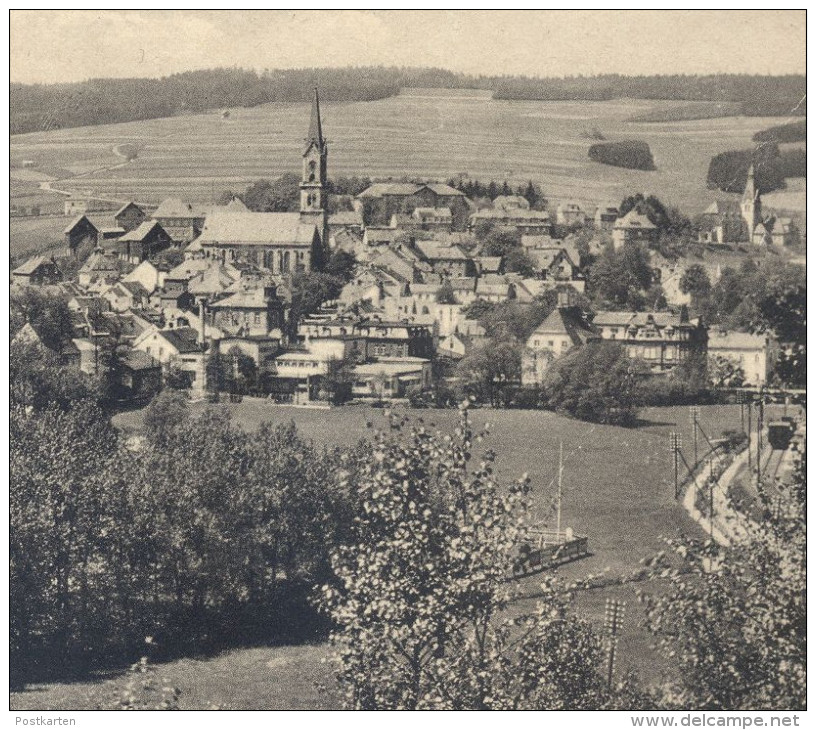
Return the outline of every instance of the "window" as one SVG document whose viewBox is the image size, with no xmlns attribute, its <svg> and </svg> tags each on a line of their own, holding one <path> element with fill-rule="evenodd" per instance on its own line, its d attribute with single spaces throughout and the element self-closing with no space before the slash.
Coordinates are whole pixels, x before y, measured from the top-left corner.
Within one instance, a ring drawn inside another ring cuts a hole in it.
<svg viewBox="0 0 816 730">
<path fill-rule="evenodd" d="M 257 326 L 261 324 L 261 314 L 257 311 L 254 315 L 254 322 Z"/>
<path fill-rule="evenodd" d="M 554 341 L 552 340 L 548 340 L 548 347 L 553 348 L 554 346 Z"/>
</svg>

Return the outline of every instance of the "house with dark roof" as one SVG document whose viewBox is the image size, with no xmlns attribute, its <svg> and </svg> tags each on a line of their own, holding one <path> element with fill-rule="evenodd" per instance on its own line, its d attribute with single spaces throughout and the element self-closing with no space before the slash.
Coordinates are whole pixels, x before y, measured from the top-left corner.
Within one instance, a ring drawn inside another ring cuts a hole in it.
<svg viewBox="0 0 816 730">
<path fill-rule="evenodd" d="M 135 203 L 131 201 L 122 206 L 114 215 L 114 219 L 117 223 L 117 227 L 121 228 L 123 232 L 129 232 L 139 227 L 148 217 L 144 210 Z"/>
<path fill-rule="evenodd" d="M 597 207 L 593 218 L 596 228 L 606 230 L 612 230 L 615 222 L 619 216 L 619 210 L 617 206 L 608 203 Z"/>
<path fill-rule="evenodd" d="M 162 367 L 161 363 L 144 352 L 137 350 L 128 350 L 121 359 L 119 366 L 119 382 L 124 390 L 123 397 L 132 402 L 147 402 L 161 389 L 162 379 Z"/>
<path fill-rule="evenodd" d="M 62 280 L 62 272 L 56 264 L 53 259 L 42 256 L 36 256 L 29 259 L 11 272 L 11 283 L 20 286 L 39 286 L 56 284 Z"/>
<path fill-rule="evenodd" d="M 80 247 L 97 247 L 99 239 L 99 231 L 95 225 L 84 215 L 80 215 L 72 221 L 64 230 L 64 238 L 66 251 L 66 255 L 75 255 Z"/>
</svg>

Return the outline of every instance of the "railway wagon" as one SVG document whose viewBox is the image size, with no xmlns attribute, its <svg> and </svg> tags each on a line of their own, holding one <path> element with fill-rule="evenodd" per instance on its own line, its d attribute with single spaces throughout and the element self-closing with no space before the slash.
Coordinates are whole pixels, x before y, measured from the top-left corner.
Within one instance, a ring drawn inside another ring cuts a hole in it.
<svg viewBox="0 0 816 730">
<path fill-rule="evenodd" d="M 768 428 L 768 440 L 771 446 L 775 450 L 785 450 L 789 447 L 794 431 L 794 426 L 789 420 L 780 420 L 769 423 Z"/>
</svg>

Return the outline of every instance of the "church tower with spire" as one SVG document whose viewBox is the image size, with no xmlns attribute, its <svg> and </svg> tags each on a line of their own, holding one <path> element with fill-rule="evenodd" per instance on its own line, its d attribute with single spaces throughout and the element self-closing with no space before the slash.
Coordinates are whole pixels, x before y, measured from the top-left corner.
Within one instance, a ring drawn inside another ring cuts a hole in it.
<svg viewBox="0 0 816 730">
<path fill-rule="evenodd" d="M 318 91 L 315 87 L 308 133 L 303 154 L 303 163 L 302 180 L 300 186 L 300 216 L 302 222 L 316 225 L 325 251 L 328 245 L 327 165 L 328 147 L 323 135 L 319 104 Z"/>
<path fill-rule="evenodd" d="M 761 200 L 758 189 L 755 182 L 754 166 L 752 163 L 749 168 L 744 192 L 741 203 L 741 213 L 748 230 L 747 240 L 751 242 L 757 225 L 762 222 L 761 209 Z"/>
</svg>

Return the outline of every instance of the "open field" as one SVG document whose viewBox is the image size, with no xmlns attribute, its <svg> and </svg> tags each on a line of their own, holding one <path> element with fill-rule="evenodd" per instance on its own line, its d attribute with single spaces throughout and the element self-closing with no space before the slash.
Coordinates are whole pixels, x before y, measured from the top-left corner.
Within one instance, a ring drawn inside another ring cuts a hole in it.
<svg viewBox="0 0 816 730">
<path fill-rule="evenodd" d="M 492 424 L 487 444 L 498 452 L 496 467 L 502 479 L 514 479 L 527 470 L 534 485 L 539 519 L 547 518 L 554 493 L 559 444 L 563 439 L 565 459 L 563 523 L 588 536 L 593 557 L 560 567 L 559 572 L 569 578 L 608 570 L 611 575 L 626 575 L 637 567 L 639 560 L 664 547 L 661 538 L 683 532 L 698 535 L 698 528 L 674 502 L 667 433 L 674 429 L 683 434 L 684 453 L 691 460 L 691 428 L 687 408 L 654 408 L 641 411 L 642 427 L 633 429 L 591 425 L 546 412 L 478 409 L 471 412 L 474 425 Z M 321 661 L 329 654 L 327 645 L 289 647 L 259 647 L 229 651 L 212 658 L 176 660 L 160 666 L 163 678 L 182 689 L 181 707 L 202 709 L 210 702 L 227 708 L 256 709 L 336 708 L 336 698 L 319 687 L 331 685 L 330 668 Z M 275 406 L 263 400 L 246 398 L 242 403 L 224 405 L 243 428 L 256 429 L 262 422 L 283 423 L 294 421 L 302 435 L 320 444 L 350 445 L 369 434 L 367 423 L 385 425 L 381 411 L 362 406 L 320 410 Z M 601 628 L 605 602 L 607 596 L 627 600 L 627 616 L 619 650 L 620 668 L 636 670 L 646 681 L 657 681 L 672 669 L 650 649 L 650 638 L 641 625 L 642 614 L 631 585 L 583 591 L 576 599 L 576 611 Z M 12 709 L 90 709 L 115 695 L 117 673 L 91 680 L 35 685 L 11 694 Z M 739 428 L 739 406 L 702 407 L 700 421 L 709 436 L 716 437 L 726 428 Z M 409 414 L 445 429 L 458 417 L 454 410 L 415 410 Z M 532 607 L 541 578 L 535 575 L 523 579 L 518 589 L 525 598 L 514 604 L 514 612 Z M 128 434 L 141 429 L 141 411 L 118 414 L 113 421 Z M 205 406 L 200 403 L 193 405 L 194 413 Z"/>
<path fill-rule="evenodd" d="M 16 217 L 10 218 L 9 225 L 9 253 L 12 267 L 18 265 L 31 256 L 48 253 L 58 255 L 63 255 L 65 246 L 64 241 L 64 230 L 76 216 L 50 215 L 44 216 Z M 88 218 L 97 226 L 114 226 L 113 210 L 107 213 L 94 213 L 88 214 Z"/>
<path fill-rule="evenodd" d="M 323 104 L 323 120 L 330 144 L 330 174 L 356 174 L 376 177 L 416 175 L 444 178 L 460 174 L 485 179 L 539 182 L 551 200 L 573 198 L 587 205 L 619 200 L 635 190 L 653 194 L 691 214 L 704 208 L 715 195 L 704 186 L 710 157 L 729 149 L 751 147 L 751 135 L 778 122 L 777 118 L 737 117 L 658 123 L 629 122 L 637 114 L 689 106 L 688 102 L 621 100 L 603 102 L 496 101 L 479 92 L 429 93 L 412 92 L 373 102 Z M 11 160 L 33 159 L 42 171 L 67 169 L 80 178 L 53 182 L 55 188 L 91 190 L 98 194 L 155 203 L 170 194 L 200 200 L 211 199 L 227 188 L 242 190 L 250 181 L 300 169 L 300 151 L 310 112 L 305 104 L 280 104 L 233 110 L 228 119 L 216 113 L 16 135 L 11 139 Z M 597 127 L 609 141 L 635 138 L 649 143 L 658 170 L 648 172 L 609 167 L 588 160 L 586 131 Z M 139 147 L 138 158 L 123 166 L 113 147 L 130 142 Z"/>
</svg>

